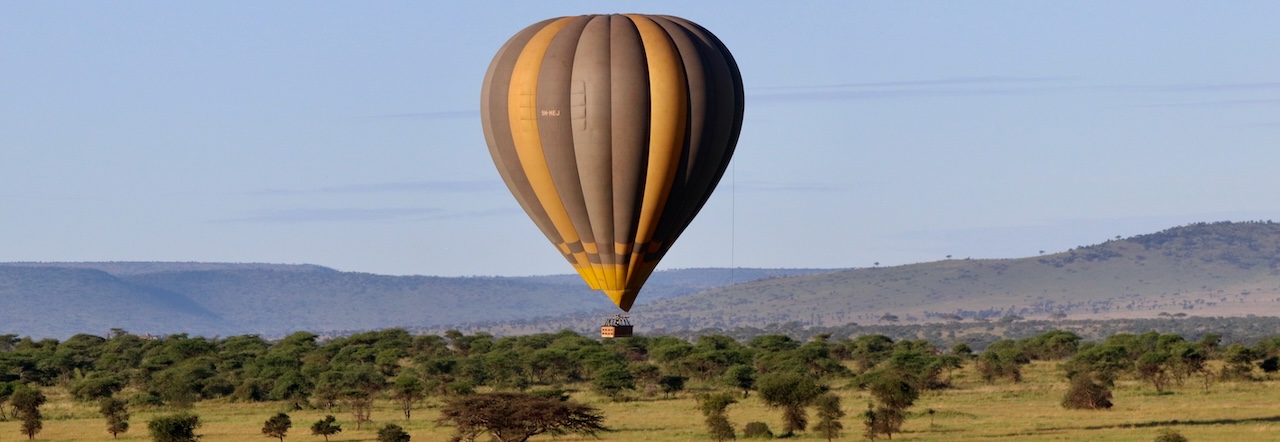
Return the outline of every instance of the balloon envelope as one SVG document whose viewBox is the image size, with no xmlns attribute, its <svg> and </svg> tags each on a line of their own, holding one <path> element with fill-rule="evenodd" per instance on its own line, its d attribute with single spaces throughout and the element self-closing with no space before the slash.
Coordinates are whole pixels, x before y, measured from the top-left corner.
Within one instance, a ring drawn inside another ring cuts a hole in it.
<svg viewBox="0 0 1280 442">
<path fill-rule="evenodd" d="M 486 74 L 482 91 L 481 115 L 486 140 L 499 173 L 525 211 L 592 289 L 603 290 L 622 310 L 629 310 L 645 280 L 704 204 L 726 170 L 740 132 L 744 106 L 741 76 L 729 51 L 713 34 L 696 24 L 677 17 L 627 14 L 562 17 L 541 21 L 517 33 L 497 52 Z"/>
</svg>

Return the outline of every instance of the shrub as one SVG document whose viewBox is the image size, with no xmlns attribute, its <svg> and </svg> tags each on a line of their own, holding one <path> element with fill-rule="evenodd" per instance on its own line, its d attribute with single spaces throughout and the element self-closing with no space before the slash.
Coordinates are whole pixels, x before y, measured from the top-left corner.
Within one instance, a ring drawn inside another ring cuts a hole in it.
<svg viewBox="0 0 1280 442">
<path fill-rule="evenodd" d="M 378 434 L 377 438 L 378 442 L 410 442 L 410 435 L 405 432 L 401 426 L 391 423 L 378 430 Z"/>
<path fill-rule="evenodd" d="M 752 438 L 771 439 L 775 436 L 766 423 L 756 421 L 758 422 L 751 422 L 747 423 L 743 430 L 743 434 L 744 438 Z"/>
<path fill-rule="evenodd" d="M 1188 442 L 1188 439 L 1175 430 L 1167 429 L 1161 429 L 1153 442 Z"/>
<path fill-rule="evenodd" d="M 190 413 L 179 413 L 171 415 L 156 417 L 148 423 L 148 429 L 154 442 L 194 442 L 198 440 L 199 436 L 195 434 L 195 430 L 201 426 L 198 416 Z"/>
<path fill-rule="evenodd" d="M 1262 361 L 1258 364 L 1260 369 L 1262 369 L 1266 374 L 1274 373 L 1280 370 L 1280 355 L 1276 356 L 1271 356 Z"/>
<path fill-rule="evenodd" d="M 151 406 L 159 406 L 163 405 L 163 400 L 157 395 L 147 392 L 142 392 L 131 396 L 128 400 L 128 404 L 132 406 L 144 407 Z"/>
<path fill-rule="evenodd" d="M 1109 409 L 1113 405 L 1111 401 L 1112 395 L 1110 389 L 1100 382 L 1095 381 L 1093 377 L 1086 373 L 1081 373 L 1071 378 L 1071 384 L 1062 402 L 1062 407 L 1070 409 Z"/>
<path fill-rule="evenodd" d="M 110 397 L 115 393 L 121 390 L 123 386 L 119 380 L 111 377 L 105 377 L 93 376 L 80 380 L 72 385 L 69 391 L 76 399 L 83 401 L 96 401 L 100 399 Z"/>
<path fill-rule="evenodd" d="M 548 399 L 555 399 L 561 401 L 566 401 L 570 397 L 567 391 L 563 389 L 536 389 L 529 392 L 530 395 Z"/>
<path fill-rule="evenodd" d="M 634 377 L 626 367 L 621 365 L 613 365 L 604 369 L 597 373 L 592 383 L 594 390 L 601 394 L 608 396 L 614 400 L 618 400 L 620 395 L 623 390 L 635 390 Z"/>
<path fill-rule="evenodd" d="M 454 381 L 456 382 L 451 382 L 446 385 L 447 394 L 457 396 L 462 396 L 474 394 L 475 390 L 473 385 L 464 381 Z"/>
</svg>

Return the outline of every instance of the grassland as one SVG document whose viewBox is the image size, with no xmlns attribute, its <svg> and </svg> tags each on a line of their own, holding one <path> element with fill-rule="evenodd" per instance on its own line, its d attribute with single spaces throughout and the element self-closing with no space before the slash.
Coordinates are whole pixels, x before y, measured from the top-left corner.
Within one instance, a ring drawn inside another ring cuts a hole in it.
<svg viewBox="0 0 1280 442">
<path fill-rule="evenodd" d="M 1064 410 L 1058 403 L 1067 386 L 1054 362 L 1036 362 L 1026 368 L 1023 383 L 984 384 L 970 366 L 954 374 L 954 388 L 925 394 L 915 404 L 902 434 L 893 436 L 895 441 L 1151 441 L 1162 427 L 1175 429 L 1193 441 L 1280 441 L 1280 381 L 1244 382 L 1216 382 L 1206 392 L 1198 380 L 1160 394 L 1138 381 L 1122 381 L 1115 390 L 1114 409 L 1102 411 Z M 674 399 L 642 398 L 627 402 L 612 402 L 588 392 L 574 393 L 574 399 L 600 407 L 614 432 L 601 434 L 599 440 L 649 442 L 708 440 L 693 396 L 708 387 L 694 385 Z M 263 422 L 286 405 L 279 403 L 238 403 L 205 400 L 194 407 L 204 423 L 199 432 L 206 442 L 269 440 L 259 432 Z M 50 402 L 42 409 L 46 418 L 36 441 L 110 441 L 105 424 L 93 405 L 75 402 L 62 389 L 48 389 Z M 435 425 L 437 401 L 415 410 L 413 419 L 406 422 L 394 404 L 383 401 L 373 414 L 374 422 L 357 431 L 347 412 L 334 411 L 345 431 L 330 439 L 335 442 L 376 441 L 376 428 L 392 422 L 405 427 L 415 441 L 447 441 L 452 429 Z M 746 422 L 763 421 L 776 431 L 781 427 L 780 415 L 753 396 L 729 407 L 729 418 L 740 429 Z M 839 383 L 832 386 L 842 397 L 847 416 L 842 420 L 847 431 L 840 440 L 862 440 L 859 416 L 868 400 L 867 394 Z M 294 426 L 285 441 L 319 441 L 323 438 L 309 434 L 309 425 L 327 414 L 321 410 L 290 411 Z M 171 409 L 134 409 L 130 431 L 117 439 L 121 441 L 148 441 L 146 421 Z M 25 440 L 15 420 L 0 422 L 0 441 Z M 816 434 L 799 434 L 795 440 L 824 440 Z M 558 441 L 596 440 L 589 437 L 559 436 Z M 548 435 L 533 440 L 553 440 Z"/>
</svg>

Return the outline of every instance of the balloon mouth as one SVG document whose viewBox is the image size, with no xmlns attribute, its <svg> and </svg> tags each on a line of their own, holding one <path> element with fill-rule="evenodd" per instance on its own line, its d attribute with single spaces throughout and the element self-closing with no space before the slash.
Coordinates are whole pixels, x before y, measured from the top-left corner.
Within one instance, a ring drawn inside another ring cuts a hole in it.
<svg viewBox="0 0 1280 442">
<path fill-rule="evenodd" d="M 619 308 L 626 312 L 630 310 L 638 293 L 638 290 L 626 289 L 615 290 L 605 289 L 604 292 Z"/>
</svg>

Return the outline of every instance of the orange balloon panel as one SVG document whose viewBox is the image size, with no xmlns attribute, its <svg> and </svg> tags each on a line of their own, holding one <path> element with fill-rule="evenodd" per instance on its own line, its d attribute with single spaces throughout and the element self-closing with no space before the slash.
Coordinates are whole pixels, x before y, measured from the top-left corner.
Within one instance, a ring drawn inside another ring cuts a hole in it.
<svg viewBox="0 0 1280 442">
<path fill-rule="evenodd" d="M 486 73 L 482 93 L 481 113 L 486 140 L 497 169 L 522 207 L 591 288 L 604 291 L 622 310 L 629 310 L 642 286 L 660 260 L 705 203 L 727 168 L 740 132 L 744 107 L 742 78 L 729 51 L 714 35 L 696 24 L 677 17 L 627 14 L 562 17 L 539 22 L 517 33 L 498 52 Z"/>
</svg>

